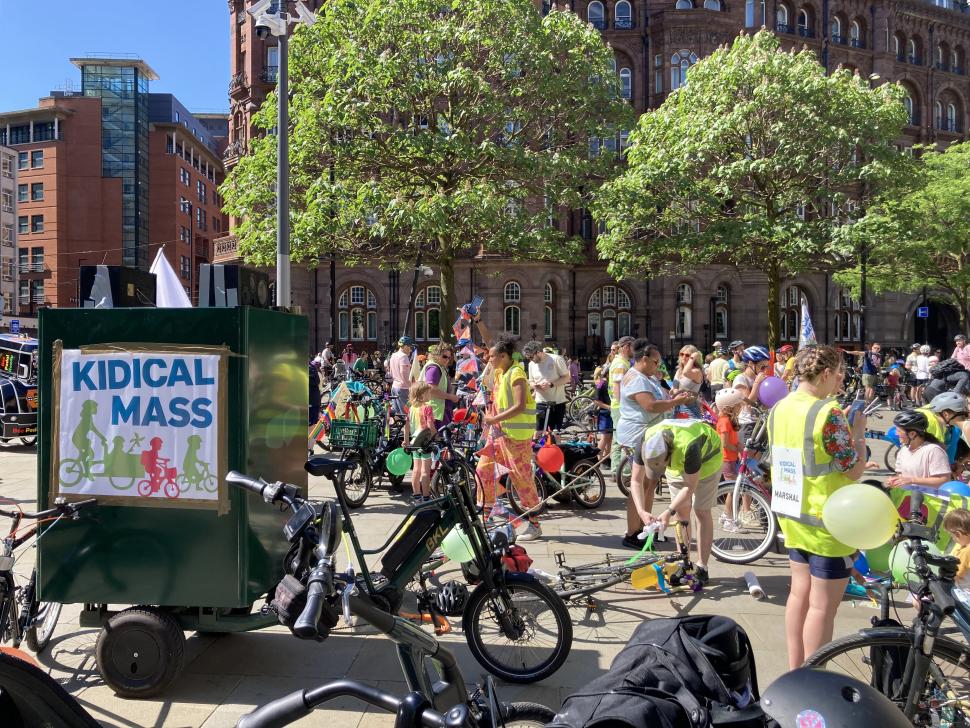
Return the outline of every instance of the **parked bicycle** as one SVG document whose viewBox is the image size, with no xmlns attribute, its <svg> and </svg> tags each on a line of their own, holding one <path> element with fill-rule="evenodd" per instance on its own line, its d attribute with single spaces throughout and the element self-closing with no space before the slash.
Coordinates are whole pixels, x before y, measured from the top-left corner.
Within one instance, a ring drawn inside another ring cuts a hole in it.
<svg viewBox="0 0 970 728">
<path fill-rule="evenodd" d="M 910 584 L 901 586 L 914 594 L 919 605 L 910 627 L 889 619 L 890 589 L 881 588 L 880 617 L 873 619 L 873 626 L 858 633 L 837 639 L 821 648 L 806 661 L 808 665 L 855 676 L 878 689 L 898 706 L 913 724 L 919 726 L 970 726 L 970 676 L 966 670 L 970 660 L 970 647 L 942 635 L 945 618 L 956 619 L 965 639 L 970 635 L 970 608 L 953 597 L 954 582 L 958 563 L 956 558 L 932 554 L 927 546 L 938 538 L 935 530 L 919 523 L 905 522 L 898 527 L 897 541 L 908 539 L 909 543 L 896 548 L 907 548 L 911 555 Z M 917 493 L 913 493 L 913 511 L 918 513 Z"/>
<path fill-rule="evenodd" d="M 337 680 L 312 689 L 300 690 L 261 706 L 239 721 L 238 728 L 263 728 L 286 725 L 312 712 L 318 705 L 338 697 L 351 696 L 397 715 L 396 728 L 413 728 L 423 726 L 466 728 L 538 728 L 553 718 L 553 711 L 534 703 L 501 703 L 490 677 L 482 689 L 468 690 L 453 654 L 430 635 L 401 617 L 394 616 L 374 602 L 363 581 L 351 572 L 342 575 L 334 571 L 334 556 L 343 531 L 357 537 L 346 530 L 350 519 L 343 503 L 339 510 L 332 501 L 313 503 L 303 499 L 297 486 L 265 482 L 232 471 L 227 477 L 228 482 L 259 496 L 269 505 L 284 505 L 292 512 L 283 532 L 294 545 L 294 556 L 285 559 L 286 575 L 277 588 L 270 606 L 298 638 L 324 640 L 337 623 L 340 611 L 347 623 L 355 616 L 372 625 L 395 642 L 409 694 L 402 699 L 353 680 Z M 327 459 L 318 458 L 315 467 L 338 477 L 345 470 L 339 461 L 318 462 Z"/>
<path fill-rule="evenodd" d="M 37 591 L 37 571 L 34 567 L 26 584 L 18 585 L 14 570 L 16 549 L 38 534 L 39 526 L 46 522 L 50 523 L 45 532 L 56 525 L 62 519 L 78 520 L 80 511 L 97 503 L 95 498 L 70 503 L 59 497 L 53 508 L 33 513 L 20 510 L 0 510 L 0 515 L 11 519 L 10 529 L 2 542 L 2 555 L 0 559 L 0 640 L 4 643 L 10 642 L 16 649 L 24 640 L 31 651 L 40 652 L 48 645 L 57 623 L 61 610 L 61 604 L 52 602 L 39 602 Z M 24 519 L 36 522 L 21 533 L 19 527 Z"/>
<path fill-rule="evenodd" d="M 438 495 L 434 500 L 414 506 L 380 546 L 370 549 L 362 548 L 351 516 L 344 483 L 345 474 L 352 466 L 349 462 L 319 457 L 311 458 L 306 464 L 307 472 L 332 480 L 343 519 L 342 527 L 361 572 L 355 578 L 358 590 L 388 614 L 397 614 L 401 607 L 406 587 L 416 579 L 451 529 L 460 526 L 471 551 L 471 562 L 479 574 L 480 582 L 467 599 L 462 616 L 462 628 L 473 656 L 489 672 L 511 682 L 534 682 L 554 674 L 568 657 L 572 641 L 572 624 L 565 606 L 552 590 L 531 575 L 506 571 L 502 561 L 502 548 L 492 544 L 479 517 L 469 477 L 470 467 L 461 455 L 453 450 L 445 458 L 440 444 L 431 443 L 425 446 L 439 461 Z M 374 574 L 367 565 L 366 557 L 383 553 L 380 572 Z M 451 431 L 455 425 L 448 425 L 444 431 Z M 425 590 L 418 578 L 419 591 Z"/>
</svg>

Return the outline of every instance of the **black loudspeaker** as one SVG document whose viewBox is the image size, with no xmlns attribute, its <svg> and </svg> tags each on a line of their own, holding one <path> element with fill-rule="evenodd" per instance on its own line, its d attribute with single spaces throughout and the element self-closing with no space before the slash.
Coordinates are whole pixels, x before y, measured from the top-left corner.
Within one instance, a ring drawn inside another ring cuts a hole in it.
<svg viewBox="0 0 970 728">
<path fill-rule="evenodd" d="M 154 274 L 144 270 L 123 266 L 86 266 L 80 266 L 79 302 L 81 307 L 94 308 L 154 307 L 156 303 L 156 279 Z"/>
<path fill-rule="evenodd" d="M 272 304 L 269 287 L 270 281 L 268 274 L 238 265 L 202 264 L 200 268 L 199 285 L 199 307 L 226 307 L 247 306 L 259 308 L 270 308 Z"/>
</svg>

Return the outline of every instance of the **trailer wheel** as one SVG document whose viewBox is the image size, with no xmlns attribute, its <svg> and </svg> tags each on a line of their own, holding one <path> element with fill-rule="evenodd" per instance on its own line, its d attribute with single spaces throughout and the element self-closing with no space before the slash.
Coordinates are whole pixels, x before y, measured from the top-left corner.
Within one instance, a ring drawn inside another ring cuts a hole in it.
<svg viewBox="0 0 970 728">
<path fill-rule="evenodd" d="M 104 680 L 119 696 L 127 698 L 146 698 L 162 692 L 178 677 L 183 665 L 185 636 L 182 628 L 170 614 L 156 608 L 140 606 L 123 610 L 110 618 L 100 633 L 96 647 L 96 659 L 99 672 Z"/>
</svg>

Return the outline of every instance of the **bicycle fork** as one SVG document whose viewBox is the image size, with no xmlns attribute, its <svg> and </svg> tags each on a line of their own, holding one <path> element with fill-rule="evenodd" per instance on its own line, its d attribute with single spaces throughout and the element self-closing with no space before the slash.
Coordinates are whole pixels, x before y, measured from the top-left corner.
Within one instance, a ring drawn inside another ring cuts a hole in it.
<svg viewBox="0 0 970 728">
<path fill-rule="evenodd" d="M 914 646 L 911 652 L 911 659 L 907 660 L 901 685 L 909 686 L 903 713 L 911 721 L 915 716 L 926 685 L 926 679 L 930 672 L 931 660 L 936 634 L 941 622 L 940 616 L 931 614 L 925 626 L 920 622 L 915 625 Z"/>
</svg>

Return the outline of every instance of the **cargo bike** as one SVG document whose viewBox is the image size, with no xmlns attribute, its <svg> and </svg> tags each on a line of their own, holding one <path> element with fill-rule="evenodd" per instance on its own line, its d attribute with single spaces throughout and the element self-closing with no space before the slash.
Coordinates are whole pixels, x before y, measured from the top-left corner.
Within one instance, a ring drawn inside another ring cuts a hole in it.
<svg viewBox="0 0 970 728">
<path fill-rule="evenodd" d="M 0 442 L 5 443 L 18 439 L 26 446 L 36 445 L 37 437 L 38 390 L 37 381 L 38 366 L 37 361 L 38 340 L 17 335 L 0 334 Z"/>
</svg>

